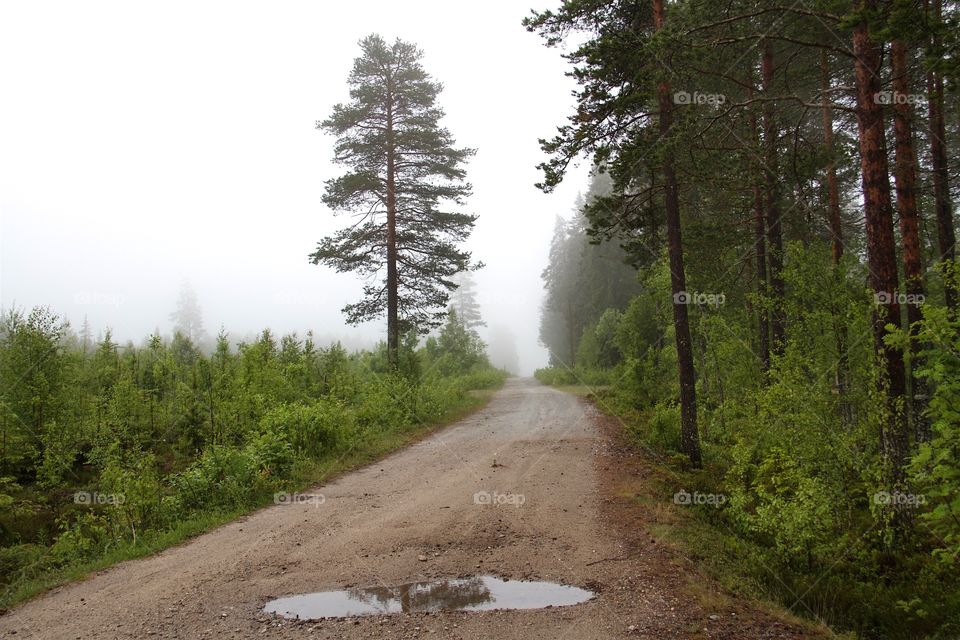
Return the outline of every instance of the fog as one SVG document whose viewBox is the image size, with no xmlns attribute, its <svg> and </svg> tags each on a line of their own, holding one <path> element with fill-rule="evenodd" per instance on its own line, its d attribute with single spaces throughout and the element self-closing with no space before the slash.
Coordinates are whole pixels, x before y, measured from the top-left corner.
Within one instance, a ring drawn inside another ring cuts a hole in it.
<svg viewBox="0 0 960 640">
<path fill-rule="evenodd" d="M 179 286 L 186 279 L 197 293 L 209 334 L 224 326 L 233 341 L 268 326 L 279 333 L 312 329 L 321 340 L 340 339 L 352 347 L 370 346 L 385 336 L 385 321 L 349 328 L 339 309 L 360 296 L 359 278 L 307 263 L 317 240 L 345 223 L 320 202 L 325 180 L 343 171 L 331 163 L 333 139 L 314 128 L 336 103 L 347 100 L 346 79 L 362 37 L 374 32 L 415 42 L 425 51 L 424 67 L 446 87 L 439 100 L 458 145 L 478 148 L 467 170 L 475 191 L 465 210 L 481 216 L 468 247 L 488 266 L 475 275 L 486 326 L 513 334 L 524 374 L 547 361 L 536 339 L 543 269 L 555 215 L 569 215 L 578 191 L 585 189 L 586 167 L 581 167 L 549 197 L 534 188 L 542 155 L 536 138 L 549 136 L 570 110 L 573 85 L 558 51 L 546 48 L 520 25 L 531 4 L 504 0 L 482 4 L 449 2 L 119 3 L 5 3 L 0 11 L 0 84 L 3 88 L 0 124 L 0 303 L 4 308 L 48 305 L 78 328 L 86 315 L 95 334 L 109 325 L 119 341 L 139 341 L 157 328 L 168 335 Z"/>
</svg>

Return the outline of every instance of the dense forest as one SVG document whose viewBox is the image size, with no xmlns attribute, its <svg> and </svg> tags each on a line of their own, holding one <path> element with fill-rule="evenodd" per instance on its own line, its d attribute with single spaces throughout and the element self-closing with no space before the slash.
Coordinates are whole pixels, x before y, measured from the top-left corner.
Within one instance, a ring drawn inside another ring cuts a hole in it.
<svg viewBox="0 0 960 640">
<path fill-rule="evenodd" d="M 621 418 L 641 446 L 670 468 L 672 490 L 723 496 L 722 501 L 692 507 L 707 528 L 691 552 L 708 564 L 720 556 L 736 567 L 740 587 L 778 599 L 795 612 L 868 637 L 955 637 L 960 630 L 960 385 L 960 327 L 953 205 L 956 199 L 958 3 L 939 0 L 781 3 L 684 1 L 614 2 L 570 0 L 554 11 L 535 12 L 524 24 L 553 47 L 571 41 L 565 56 L 579 88 L 576 110 L 553 138 L 544 141 L 543 190 L 552 190 L 578 155 L 591 157 L 595 173 L 586 200 L 569 219 L 558 221 L 546 270 L 541 339 L 551 352 L 551 367 L 536 374 L 549 384 L 590 384 L 600 405 Z"/>
</svg>

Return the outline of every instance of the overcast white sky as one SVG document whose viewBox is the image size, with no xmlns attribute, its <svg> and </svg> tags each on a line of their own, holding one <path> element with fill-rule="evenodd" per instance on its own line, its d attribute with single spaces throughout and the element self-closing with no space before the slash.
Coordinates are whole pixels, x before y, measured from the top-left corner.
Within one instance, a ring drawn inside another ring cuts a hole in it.
<svg viewBox="0 0 960 640">
<path fill-rule="evenodd" d="M 279 332 L 314 330 L 319 336 L 343 338 L 353 344 L 371 343 L 384 335 L 383 322 L 346 328 L 339 310 L 361 292 L 358 278 L 307 263 L 316 241 L 344 223 L 321 204 L 324 180 L 339 172 L 330 162 L 333 140 L 313 127 L 347 97 L 346 80 L 361 37 L 374 32 L 415 42 L 425 51 L 424 68 L 446 86 L 439 99 L 458 144 L 479 149 L 468 170 L 475 191 L 467 209 L 481 215 L 469 248 L 489 266 L 477 274 L 481 307 L 488 323 L 508 326 L 516 336 L 523 372 L 545 364 L 546 352 L 536 343 L 541 281 L 555 215 L 569 216 L 577 192 L 586 187 L 586 166 L 581 167 L 550 197 L 534 189 L 542 156 L 536 138 L 550 136 L 571 110 L 573 85 L 559 51 L 549 49 L 519 25 L 530 9 L 554 6 L 554 0 L 430 1 L 353 2 L 5 2 L 0 10 L 0 306 L 49 305 L 78 327 L 85 314 L 96 331 L 110 325 L 118 339 L 139 341 L 157 326 L 167 334 L 180 282 L 187 278 L 196 290 L 211 334 L 223 325 L 235 339 L 268 326 Z"/>
</svg>

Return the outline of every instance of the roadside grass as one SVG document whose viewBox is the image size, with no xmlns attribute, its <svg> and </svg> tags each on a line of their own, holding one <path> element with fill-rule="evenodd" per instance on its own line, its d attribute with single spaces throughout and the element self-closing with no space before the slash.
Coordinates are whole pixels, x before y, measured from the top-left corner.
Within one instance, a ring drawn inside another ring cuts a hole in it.
<svg viewBox="0 0 960 640">
<path fill-rule="evenodd" d="M 684 583 L 685 592 L 710 610 L 729 608 L 733 600 L 732 595 L 750 598 L 754 607 L 820 637 L 825 631 L 824 623 L 816 612 L 791 609 L 783 604 L 786 600 L 782 592 L 768 587 L 781 578 L 764 564 L 760 547 L 726 532 L 704 512 L 711 506 L 697 507 L 673 503 L 677 480 L 691 488 L 704 485 L 704 473 L 678 471 L 645 457 L 645 463 L 651 467 L 651 474 L 629 485 L 629 497 L 653 514 L 648 530 L 657 541 L 679 552 L 686 561 L 710 577 L 712 581 L 689 580 Z M 839 640 L 856 638 L 855 634 L 830 634 Z"/>
<path fill-rule="evenodd" d="M 595 395 L 601 395 L 607 392 L 612 388 L 608 385 L 601 385 L 593 386 L 581 384 L 576 384 L 572 385 L 563 385 L 553 386 L 558 390 L 585 398 L 590 398 Z"/>
<path fill-rule="evenodd" d="M 52 589 L 77 581 L 86 579 L 98 572 L 124 561 L 138 559 L 173 547 L 273 504 L 274 497 L 272 492 L 257 496 L 250 508 L 212 511 L 196 514 L 165 529 L 144 531 L 135 542 L 124 541 L 91 559 L 43 572 L 39 575 L 11 582 L 0 594 L 0 615 L 12 607 Z M 494 388 L 468 391 L 461 402 L 450 408 L 440 420 L 399 430 L 391 430 L 379 433 L 373 438 L 366 438 L 347 453 L 314 460 L 299 468 L 295 477 L 289 483 L 290 490 L 305 490 L 382 459 L 393 453 L 467 417 L 485 406 L 502 384 Z"/>
<path fill-rule="evenodd" d="M 674 503 L 674 495 L 680 486 L 687 491 L 711 492 L 722 484 L 722 470 L 716 464 L 701 470 L 691 470 L 679 456 L 650 455 L 650 449 L 634 426 L 624 422 L 639 416 L 620 415 L 616 402 L 606 402 L 610 387 L 579 385 L 558 385 L 553 388 L 587 399 L 603 413 L 621 420 L 622 435 L 636 452 L 641 454 L 644 467 L 643 477 L 635 477 L 617 489 L 617 493 L 641 506 L 646 514 L 646 529 L 659 543 L 676 550 L 682 559 L 678 563 L 692 565 L 710 577 L 711 581 L 690 579 L 684 582 L 684 592 L 710 610 L 730 608 L 736 595 L 749 599 L 753 607 L 785 622 L 805 630 L 815 637 L 823 636 L 828 629 L 819 612 L 806 609 L 807 604 L 789 596 L 790 587 L 773 569 L 764 564 L 762 547 L 725 531 L 723 525 L 709 510 L 714 508 L 708 505 L 693 506 Z M 857 637 L 855 633 L 840 634 L 830 631 L 829 635 L 840 640 L 852 640 Z M 792 601 L 796 611 L 783 603 Z M 781 589 L 771 588 L 771 584 L 779 584 Z"/>
<path fill-rule="evenodd" d="M 769 547 L 738 534 L 725 519 L 721 510 L 713 506 L 675 504 L 674 495 L 679 489 L 713 493 L 723 486 L 722 466 L 708 463 L 703 470 L 693 471 L 673 456 L 659 460 L 644 453 L 650 449 L 641 445 L 642 436 L 628 423 L 625 430 L 636 446 L 651 474 L 636 483 L 632 497 L 639 503 L 655 501 L 660 518 L 648 528 L 655 538 L 678 551 L 728 593 L 750 599 L 756 607 L 819 637 L 825 633 L 839 640 L 864 638 L 953 637 L 948 635 L 936 635 L 935 623 L 910 617 L 897 603 L 908 599 L 927 587 L 922 577 L 897 583 L 883 583 L 862 569 L 863 558 L 854 553 L 837 557 L 831 565 L 812 569 L 778 560 Z M 685 584 L 690 595 L 704 602 L 713 597 L 711 583 L 692 580 Z M 950 594 L 944 594 L 945 607 L 949 609 Z"/>
</svg>

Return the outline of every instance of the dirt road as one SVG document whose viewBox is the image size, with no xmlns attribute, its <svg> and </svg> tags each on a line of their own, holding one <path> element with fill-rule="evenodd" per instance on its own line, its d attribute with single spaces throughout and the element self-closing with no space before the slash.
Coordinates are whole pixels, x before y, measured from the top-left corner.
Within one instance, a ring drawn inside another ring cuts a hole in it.
<svg viewBox="0 0 960 640">
<path fill-rule="evenodd" d="M 684 602 L 684 570 L 641 531 L 616 519 L 610 506 L 617 501 L 608 477 L 613 461 L 609 436 L 604 436 L 595 410 L 583 401 L 526 379 L 511 379 L 483 410 L 377 463 L 312 490 L 325 498 L 322 504 L 286 504 L 270 507 L 151 558 L 123 563 L 84 582 L 58 589 L 0 616 L 0 638 L 364 638 L 370 637 L 507 638 L 801 637 L 799 632 L 740 607 L 714 612 Z M 452 612 L 372 616 L 358 619 L 309 622 L 279 620 L 261 612 L 267 599 L 327 589 L 403 584 L 414 581 L 481 574 L 562 582 L 597 590 L 597 598 L 575 606 L 526 611 Z M 477 504 L 476 494 L 493 497 L 499 504 Z"/>
</svg>

